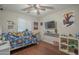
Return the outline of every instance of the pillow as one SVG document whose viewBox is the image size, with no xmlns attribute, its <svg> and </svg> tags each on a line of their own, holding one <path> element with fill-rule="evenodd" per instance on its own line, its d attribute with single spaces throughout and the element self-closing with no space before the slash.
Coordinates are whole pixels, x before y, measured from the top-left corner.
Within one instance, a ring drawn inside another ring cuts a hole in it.
<svg viewBox="0 0 79 59">
<path fill-rule="evenodd" d="M 15 42 L 18 44 L 22 44 L 23 42 L 24 41 L 20 39 Z"/>
</svg>

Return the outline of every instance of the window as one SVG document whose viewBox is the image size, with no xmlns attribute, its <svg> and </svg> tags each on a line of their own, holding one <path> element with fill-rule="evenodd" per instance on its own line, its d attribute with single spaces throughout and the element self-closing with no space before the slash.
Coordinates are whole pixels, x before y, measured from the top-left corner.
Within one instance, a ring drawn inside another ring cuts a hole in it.
<svg viewBox="0 0 79 59">
<path fill-rule="evenodd" d="M 26 28 L 26 23 L 25 19 L 19 19 L 18 22 L 18 32 L 21 32 L 25 30 Z"/>
</svg>

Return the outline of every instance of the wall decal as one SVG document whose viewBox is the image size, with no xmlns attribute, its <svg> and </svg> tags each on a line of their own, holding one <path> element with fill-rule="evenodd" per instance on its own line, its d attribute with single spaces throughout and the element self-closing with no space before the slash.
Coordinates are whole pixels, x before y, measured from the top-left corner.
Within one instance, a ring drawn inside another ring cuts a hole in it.
<svg viewBox="0 0 79 59">
<path fill-rule="evenodd" d="M 72 18 L 74 17 L 74 13 L 72 12 L 67 12 L 69 13 L 65 13 L 64 16 L 63 24 L 67 26 L 65 27 L 67 27 L 73 24 L 74 22 Z"/>
</svg>

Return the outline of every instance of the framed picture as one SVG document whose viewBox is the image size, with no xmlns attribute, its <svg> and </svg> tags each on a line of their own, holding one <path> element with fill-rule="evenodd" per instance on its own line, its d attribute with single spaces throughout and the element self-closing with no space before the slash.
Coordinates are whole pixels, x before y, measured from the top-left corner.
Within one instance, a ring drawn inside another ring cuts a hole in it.
<svg viewBox="0 0 79 59">
<path fill-rule="evenodd" d="M 43 22 L 41 22 L 40 24 L 42 27 L 43 23 Z"/>
<path fill-rule="evenodd" d="M 14 27 L 14 21 L 8 21 L 8 29 L 13 29 Z"/>
<path fill-rule="evenodd" d="M 74 23 L 75 17 L 74 16 L 74 12 L 72 11 L 70 12 L 68 12 L 64 13 L 64 15 L 63 24 L 67 26 L 66 27 L 70 26 Z"/>
<path fill-rule="evenodd" d="M 38 30 L 38 22 L 34 22 L 34 30 Z"/>
</svg>

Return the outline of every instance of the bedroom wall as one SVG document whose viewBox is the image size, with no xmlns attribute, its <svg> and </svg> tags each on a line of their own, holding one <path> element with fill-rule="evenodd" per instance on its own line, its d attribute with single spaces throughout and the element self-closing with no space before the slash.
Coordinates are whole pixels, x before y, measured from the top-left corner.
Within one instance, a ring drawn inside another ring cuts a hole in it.
<svg viewBox="0 0 79 59">
<path fill-rule="evenodd" d="M 1 20 L 0 23 L 0 33 L 1 35 L 2 31 Z M 1 14 L 1 10 L 0 13 L 0 20 L 2 19 Z"/>
<path fill-rule="evenodd" d="M 54 13 L 49 14 L 49 15 L 44 17 L 40 19 L 40 22 L 43 22 L 43 26 L 40 26 L 40 28 L 42 39 L 43 40 L 50 43 L 54 40 L 57 40 L 54 38 L 53 40 L 53 38 L 49 36 L 45 36 L 44 33 L 44 32 L 48 30 L 46 29 L 45 28 L 45 24 L 44 26 L 45 22 L 54 20 L 55 21 L 57 22 L 57 29 L 59 34 L 73 34 L 73 35 L 77 32 L 79 32 L 79 26 L 78 28 L 79 22 L 79 8 L 77 7 L 71 7 Z M 67 27 L 63 25 L 63 14 L 66 12 L 70 12 L 68 11 L 73 11 L 75 15 L 75 20 L 74 18 L 75 21 L 71 26 Z M 47 39 L 46 40 L 46 38 L 47 38 Z"/>
<path fill-rule="evenodd" d="M 18 22 L 19 20 L 22 21 L 23 20 L 25 21 L 26 24 L 23 25 L 24 27 L 22 27 L 22 30 L 26 29 L 26 28 L 29 29 L 31 32 L 32 28 L 33 27 L 32 24 L 34 22 L 34 20 L 36 20 L 35 17 L 29 16 L 28 15 L 24 15 L 25 14 L 17 13 L 17 12 L 13 12 L 13 11 L 6 11 L 5 10 L 1 12 L 1 14 L 0 14 L 1 16 L 0 16 L 1 18 L 0 18 L 0 21 L 1 23 L 0 24 L 2 25 L 2 32 L 17 32 L 17 31 L 20 31 L 18 30 L 19 28 L 18 27 L 20 25 L 21 27 L 22 23 L 21 24 L 19 23 L 19 25 L 18 25 Z M 6 22 L 10 20 L 14 21 L 14 28 L 13 29 L 8 29 L 8 23 Z M 2 14 L 2 15 L 1 14 Z M 24 28 L 25 27 L 25 28 Z M 21 28 L 20 29 L 21 29 Z"/>
</svg>

